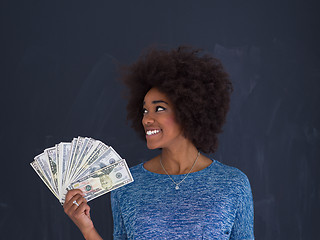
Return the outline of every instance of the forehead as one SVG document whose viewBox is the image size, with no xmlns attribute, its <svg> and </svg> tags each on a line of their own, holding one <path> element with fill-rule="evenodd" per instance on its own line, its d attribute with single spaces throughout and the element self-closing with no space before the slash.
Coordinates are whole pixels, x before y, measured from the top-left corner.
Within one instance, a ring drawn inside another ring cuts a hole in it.
<svg viewBox="0 0 320 240">
<path fill-rule="evenodd" d="M 157 88 L 151 88 L 147 93 L 144 98 L 144 104 L 148 104 L 153 102 L 156 101 L 164 101 L 169 104 L 170 101 L 166 95 L 158 90 Z"/>
</svg>

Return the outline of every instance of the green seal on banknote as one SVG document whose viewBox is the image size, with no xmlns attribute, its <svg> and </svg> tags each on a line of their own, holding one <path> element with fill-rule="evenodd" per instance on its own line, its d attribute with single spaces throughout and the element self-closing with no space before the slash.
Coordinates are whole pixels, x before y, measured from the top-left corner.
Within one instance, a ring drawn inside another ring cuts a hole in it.
<svg viewBox="0 0 320 240">
<path fill-rule="evenodd" d="M 120 179 L 122 176 L 122 174 L 120 172 L 116 174 L 116 178 Z"/>
</svg>

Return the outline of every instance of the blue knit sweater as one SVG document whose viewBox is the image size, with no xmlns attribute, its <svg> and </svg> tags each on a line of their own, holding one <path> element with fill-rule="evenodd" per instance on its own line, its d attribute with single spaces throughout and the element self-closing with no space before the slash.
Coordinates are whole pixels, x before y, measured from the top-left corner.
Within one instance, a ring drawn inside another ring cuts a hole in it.
<svg viewBox="0 0 320 240">
<path fill-rule="evenodd" d="M 142 163 L 130 169 L 134 179 L 134 182 L 115 190 L 111 194 L 111 200 L 114 223 L 114 239 L 217 239 L 221 240 L 226 239 L 254 239 L 253 230 L 253 204 L 250 184 L 246 175 L 239 170 L 235 168 L 227 166 L 217 161 L 213 160 L 212 164 L 206 168 L 200 171 L 192 173 L 181 183 L 180 189 L 176 190 L 175 185 L 167 175 L 153 173 L 145 169 Z M 175 182 L 180 182 L 186 175 L 171 175 Z"/>
</svg>

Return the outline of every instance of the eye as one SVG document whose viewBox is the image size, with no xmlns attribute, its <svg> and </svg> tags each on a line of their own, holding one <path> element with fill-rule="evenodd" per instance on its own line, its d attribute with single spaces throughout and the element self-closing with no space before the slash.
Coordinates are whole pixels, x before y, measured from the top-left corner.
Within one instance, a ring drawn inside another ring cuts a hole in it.
<svg viewBox="0 0 320 240">
<path fill-rule="evenodd" d="M 144 115 L 148 112 L 147 109 L 143 108 L 142 113 Z"/>
<path fill-rule="evenodd" d="M 157 106 L 156 108 L 156 112 L 158 112 L 166 110 L 167 109 L 161 106 Z"/>
</svg>

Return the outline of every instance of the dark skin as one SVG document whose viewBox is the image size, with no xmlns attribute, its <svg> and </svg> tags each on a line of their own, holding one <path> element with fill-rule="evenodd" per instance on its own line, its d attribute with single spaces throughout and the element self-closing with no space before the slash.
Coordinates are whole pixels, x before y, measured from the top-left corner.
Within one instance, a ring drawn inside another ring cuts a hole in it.
<svg viewBox="0 0 320 240">
<path fill-rule="evenodd" d="M 85 198 L 83 198 L 83 194 L 81 190 L 77 189 L 72 190 L 68 191 L 64 205 L 63 204 L 64 211 L 78 227 L 82 233 L 85 239 L 90 240 L 98 240 L 102 239 L 101 237 L 96 230 L 90 217 L 90 208 Z M 79 205 L 80 206 L 78 206 L 72 202 L 76 201 Z"/>
<path fill-rule="evenodd" d="M 158 174 L 166 174 L 160 164 L 160 157 L 161 155 L 163 165 L 170 175 L 185 174 L 189 172 L 198 154 L 198 150 L 190 140 L 185 138 L 178 123 L 176 122 L 175 117 L 173 104 L 171 102 L 166 96 L 155 88 L 152 88 L 146 95 L 143 104 L 144 109 L 143 114 L 142 124 L 145 128 L 146 134 L 147 145 L 149 149 L 156 149 L 161 148 L 162 150 L 161 154 L 148 161 L 144 165 L 145 169 Z M 102 239 L 100 235 L 97 232 L 90 217 L 90 208 L 83 197 L 83 193 L 78 189 L 67 192 L 64 208 L 65 212 L 77 226 L 87 240 L 98 240 Z M 209 166 L 212 162 L 210 159 L 200 154 L 200 155 L 192 171 L 193 172 L 199 171 Z M 74 204 L 73 201 L 76 201 L 79 205 Z"/>
<path fill-rule="evenodd" d="M 162 162 L 167 172 L 171 175 L 185 174 L 189 172 L 197 156 L 198 150 L 190 140 L 184 137 L 179 124 L 175 121 L 175 113 L 173 104 L 168 97 L 156 88 L 151 88 L 144 98 L 143 107 L 144 109 L 142 123 L 146 132 L 147 145 L 149 149 L 156 149 L 161 148 L 162 150 L 161 154 Z M 165 174 L 165 173 L 160 164 L 160 155 L 144 163 L 145 169 L 158 174 Z M 211 160 L 203 155 L 200 155 L 197 162 L 191 172 L 199 171 L 209 166 L 212 162 Z M 153 131 L 157 130 L 158 131 L 154 134 L 147 135 L 149 130 Z"/>
</svg>

